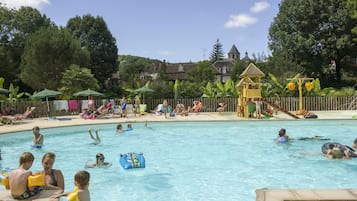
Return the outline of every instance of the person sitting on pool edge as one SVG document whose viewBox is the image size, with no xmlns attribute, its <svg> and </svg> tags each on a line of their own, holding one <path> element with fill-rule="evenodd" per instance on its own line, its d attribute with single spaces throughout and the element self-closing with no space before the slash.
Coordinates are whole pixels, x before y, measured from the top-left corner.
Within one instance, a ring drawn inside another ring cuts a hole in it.
<svg viewBox="0 0 357 201">
<path fill-rule="evenodd" d="M 216 112 L 223 112 L 225 107 L 226 107 L 226 104 L 224 102 L 220 102 L 220 104 L 219 102 L 216 108 Z"/>
<path fill-rule="evenodd" d="M 99 129 L 97 129 L 95 130 L 96 136 L 95 138 L 92 133 L 92 129 L 90 128 L 89 127 L 88 131 L 91 138 L 92 140 L 93 138 L 94 142 L 90 144 L 96 145 L 100 144 L 101 140 L 98 133 L 99 131 Z"/>
<path fill-rule="evenodd" d="M 85 168 L 103 167 L 108 167 L 112 165 L 113 164 L 109 162 L 105 162 L 105 158 L 104 154 L 101 153 L 97 153 L 96 156 L 96 163 L 92 164 L 88 164 L 89 161 L 88 160 L 85 166 Z"/>
<path fill-rule="evenodd" d="M 330 145 L 329 149 L 327 150 L 326 157 L 332 159 L 350 159 L 350 157 L 348 151 L 349 150 L 344 150 L 344 151 L 339 148 L 338 146 Z"/>
</svg>

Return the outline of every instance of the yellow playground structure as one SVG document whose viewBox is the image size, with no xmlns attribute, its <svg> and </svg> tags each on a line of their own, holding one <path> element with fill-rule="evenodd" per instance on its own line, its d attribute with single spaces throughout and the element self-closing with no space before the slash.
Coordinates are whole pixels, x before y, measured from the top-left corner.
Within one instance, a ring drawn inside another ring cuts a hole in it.
<svg viewBox="0 0 357 201">
<path fill-rule="evenodd" d="M 238 102 L 237 115 L 241 117 L 248 118 L 249 118 L 249 114 L 251 109 L 249 103 L 255 99 L 260 99 L 262 98 L 261 93 L 261 78 L 265 76 L 265 75 L 257 66 L 252 63 L 250 63 L 246 68 L 242 74 L 240 76 L 241 80 L 238 83 L 236 87 L 238 88 L 239 94 Z"/>
</svg>

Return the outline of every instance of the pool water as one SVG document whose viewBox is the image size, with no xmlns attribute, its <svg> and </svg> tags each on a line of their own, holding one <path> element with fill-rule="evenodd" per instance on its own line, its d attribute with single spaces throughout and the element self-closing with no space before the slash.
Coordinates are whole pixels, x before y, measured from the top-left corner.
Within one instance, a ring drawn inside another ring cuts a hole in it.
<svg viewBox="0 0 357 201">
<path fill-rule="evenodd" d="M 83 169 L 87 160 L 95 161 L 95 153 L 102 152 L 106 157 L 106 161 L 114 163 L 110 168 L 94 168 L 86 169 L 91 173 L 90 189 L 92 200 L 110 201 L 115 200 L 147 201 L 188 200 L 255 200 L 255 190 L 262 188 L 284 189 L 289 188 L 356 188 L 357 169 L 356 164 L 357 158 L 350 160 L 331 160 L 324 157 L 321 152 L 322 144 L 329 141 L 301 141 L 295 140 L 288 144 L 277 144 L 273 141 L 281 127 L 286 128 L 288 135 L 293 138 L 318 136 L 324 136 L 334 142 L 350 145 L 357 136 L 357 123 L 352 120 L 342 121 L 313 120 L 309 121 L 250 121 L 228 122 L 181 122 L 149 123 L 150 128 L 146 128 L 143 123 L 133 123 L 134 130 L 121 135 L 115 135 L 116 124 L 90 125 L 94 129 L 99 128 L 102 141 L 100 145 L 90 145 L 91 141 L 87 132 L 88 126 L 78 126 L 47 129 L 41 129 L 41 133 L 45 135 L 45 146 L 39 150 L 31 150 L 32 136 L 32 131 L 20 132 L 9 135 L 0 135 L 0 144 L 3 159 L 0 164 L 2 170 L 8 171 L 17 167 L 19 155 L 25 151 L 31 151 L 36 157 L 31 171 L 42 170 L 41 159 L 45 152 L 51 151 L 56 153 L 57 159 L 54 168 L 61 169 L 65 178 L 66 191 L 70 191 L 74 188 L 73 179 L 75 172 Z M 146 160 L 146 169 L 124 170 L 119 164 L 119 154 L 128 152 L 143 152 Z"/>
</svg>

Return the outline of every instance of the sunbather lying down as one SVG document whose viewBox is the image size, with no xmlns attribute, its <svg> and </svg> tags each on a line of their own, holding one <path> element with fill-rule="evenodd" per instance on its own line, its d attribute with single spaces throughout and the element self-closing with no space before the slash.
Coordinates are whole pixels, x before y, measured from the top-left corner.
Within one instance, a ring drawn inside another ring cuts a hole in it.
<svg viewBox="0 0 357 201">
<path fill-rule="evenodd" d="M 307 110 L 304 114 L 304 118 L 307 119 L 315 119 L 319 117 L 314 113 L 312 112 L 307 112 Z"/>
<path fill-rule="evenodd" d="M 7 123 L 13 123 L 13 121 L 16 121 L 21 120 L 27 118 L 31 116 L 33 111 L 37 108 L 35 107 L 27 107 L 26 111 L 22 114 L 18 114 L 12 115 L 3 116 L 1 117 L 2 121 L 8 120 L 9 122 Z"/>
</svg>

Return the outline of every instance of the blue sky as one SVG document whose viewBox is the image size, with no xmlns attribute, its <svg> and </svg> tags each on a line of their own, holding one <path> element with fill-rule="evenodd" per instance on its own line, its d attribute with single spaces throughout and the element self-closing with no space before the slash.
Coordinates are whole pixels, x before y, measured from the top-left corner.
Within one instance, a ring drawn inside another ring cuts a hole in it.
<svg viewBox="0 0 357 201">
<path fill-rule="evenodd" d="M 268 47 L 268 29 L 278 11 L 278 5 L 282 0 L 222 0 L 218 1 L 204 0 L 0 0 L 1 3 L 11 7 L 17 7 L 24 5 L 36 8 L 58 25 L 65 26 L 70 18 L 87 14 L 103 17 L 110 31 L 116 39 L 119 50 L 118 54 L 129 54 L 154 59 L 165 60 L 169 62 L 194 62 L 208 59 L 217 38 L 222 43 L 225 56 L 234 43 L 243 57 L 245 52 L 251 57 L 252 53 L 258 54 L 263 52 L 267 55 L 270 54 Z"/>
</svg>

